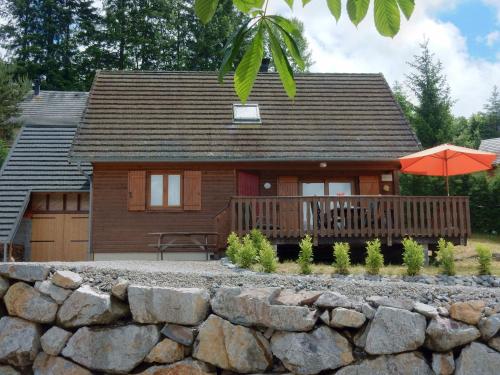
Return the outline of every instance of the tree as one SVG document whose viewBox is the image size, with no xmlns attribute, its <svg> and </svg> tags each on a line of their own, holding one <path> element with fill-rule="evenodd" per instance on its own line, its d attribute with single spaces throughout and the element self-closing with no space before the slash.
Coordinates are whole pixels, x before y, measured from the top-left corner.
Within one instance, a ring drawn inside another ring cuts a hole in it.
<svg viewBox="0 0 500 375">
<path fill-rule="evenodd" d="M 23 0 L 2 0 L 1 4 L 3 13 L 7 16 L 7 23 L 0 28 L 1 40 L 4 48 L 8 50 L 16 63 L 18 72 L 32 78 L 44 74 L 47 78 L 42 87 L 48 89 L 83 89 L 86 81 L 85 76 L 81 75 L 79 62 L 85 63 L 86 59 L 77 57 L 85 54 L 92 46 L 96 31 L 95 27 L 98 16 L 92 0 L 70 0 L 64 1 L 42 0 L 37 1 Z"/>
<path fill-rule="evenodd" d="M 392 90 L 395 98 L 402 110 L 407 120 L 408 120 L 411 124 L 415 114 L 415 108 L 409 99 L 408 96 L 400 82 L 396 81 L 393 86 Z"/>
<path fill-rule="evenodd" d="M 14 74 L 15 68 L 12 66 L 0 61 L 0 166 L 7 154 L 7 144 L 11 141 L 14 129 L 17 124 L 15 118 L 19 113 L 19 104 L 29 90 L 29 83 L 25 78 L 15 79 Z"/>
<path fill-rule="evenodd" d="M 407 82 L 408 86 L 412 91 L 416 98 L 417 102 L 413 119 L 412 124 L 421 143 L 424 148 L 432 147 L 445 142 L 450 141 L 450 131 L 452 127 L 453 115 L 452 117 L 451 109 L 453 102 L 450 96 L 450 91 L 440 60 L 436 61 L 428 46 L 428 41 L 424 41 L 421 45 L 421 55 L 415 55 L 413 61 L 409 62 L 409 66 L 413 68 L 413 72 L 407 75 Z"/>
<path fill-rule="evenodd" d="M 491 95 L 486 104 L 485 108 L 487 123 L 482 129 L 481 134 L 481 139 L 494 138 L 500 136 L 500 94 L 497 86 L 494 86 Z"/>
<path fill-rule="evenodd" d="M 239 24 L 245 20 L 246 16 L 234 9 L 230 0 L 221 1 L 221 5 L 214 16 L 213 23 L 205 26 L 194 16 L 192 1 L 183 0 L 165 1 L 161 0 L 105 0 L 103 4 L 105 13 L 104 18 L 104 66 L 108 69 L 167 70 L 215 70 L 221 62 L 223 57 L 223 43 L 236 29 Z"/>
<path fill-rule="evenodd" d="M 297 44 L 297 36 L 300 32 L 295 24 L 289 19 L 276 15 L 268 15 L 268 6 L 269 0 L 232 0 L 235 7 L 250 17 L 252 21 L 243 23 L 239 31 L 235 33 L 225 49 L 225 56 L 219 70 L 219 78 L 222 82 L 224 77 L 232 68 L 241 50 L 245 51 L 236 68 L 234 82 L 235 91 L 242 102 L 246 101 L 251 91 L 264 55 L 265 46 L 269 44 L 273 63 L 279 75 L 287 95 L 291 98 L 295 97 L 296 87 L 291 60 L 303 71 L 306 66 Z M 376 28 L 381 35 L 391 37 L 395 36 L 399 32 L 402 12 L 407 19 L 411 18 L 415 5 L 415 0 L 375 0 L 373 9 Z M 370 0 L 347 0 L 346 6 L 349 17 L 356 26 L 366 17 L 370 4 Z M 217 10 L 219 0 L 195 0 L 195 11 L 202 22 L 207 23 L 212 19 Z M 342 12 L 342 0 L 327 0 L 328 7 L 333 16 L 338 20 Z M 284 0 L 293 11 L 294 0 Z M 302 0 L 303 7 L 307 5 L 312 0 Z"/>
</svg>

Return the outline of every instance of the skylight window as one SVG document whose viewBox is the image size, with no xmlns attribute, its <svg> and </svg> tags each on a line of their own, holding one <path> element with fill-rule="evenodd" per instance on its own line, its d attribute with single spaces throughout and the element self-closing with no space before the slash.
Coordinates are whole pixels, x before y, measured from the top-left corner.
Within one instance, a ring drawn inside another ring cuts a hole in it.
<svg viewBox="0 0 500 375">
<path fill-rule="evenodd" d="M 235 123 L 260 123 L 261 121 L 259 108 L 258 104 L 233 104 L 233 119 Z"/>
</svg>

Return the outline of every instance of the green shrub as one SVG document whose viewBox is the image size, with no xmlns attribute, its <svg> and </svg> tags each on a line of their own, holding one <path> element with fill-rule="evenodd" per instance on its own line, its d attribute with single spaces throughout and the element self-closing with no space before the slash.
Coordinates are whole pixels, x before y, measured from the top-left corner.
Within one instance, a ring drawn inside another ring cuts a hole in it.
<svg viewBox="0 0 500 375">
<path fill-rule="evenodd" d="M 261 246 L 258 258 L 259 264 L 262 271 L 267 273 L 271 273 L 276 271 L 278 260 L 275 250 L 269 241 L 265 237 L 261 244 Z"/>
<path fill-rule="evenodd" d="M 268 240 L 267 239 L 261 231 L 257 229 L 252 229 L 250 233 L 250 237 L 257 252 L 257 256 L 259 254 L 263 246 L 263 242 Z"/>
<path fill-rule="evenodd" d="M 236 263 L 236 255 L 241 247 L 242 245 L 240 239 L 236 233 L 232 231 L 228 237 L 227 242 L 226 256 L 230 259 L 231 262 Z"/>
<path fill-rule="evenodd" d="M 307 235 L 300 241 L 299 248 L 300 246 L 299 256 L 297 260 L 297 263 L 299 266 L 301 274 L 309 274 L 313 271 L 311 267 L 313 260 L 313 245 L 312 241 L 311 236 Z"/>
<path fill-rule="evenodd" d="M 365 264 L 367 273 L 371 275 L 378 275 L 381 267 L 383 267 L 384 263 L 384 258 L 381 252 L 381 243 L 378 238 L 374 240 L 366 242 L 367 255 L 365 259 Z"/>
<path fill-rule="evenodd" d="M 491 275 L 492 253 L 491 249 L 483 245 L 478 245 L 476 248 L 476 252 L 478 255 L 478 271 L 479 275 Z"/>
<path fill-rule="evenodd" d="M 337 273 L 344 275 L 349 274 L 350 260 L 350 248 L 348 243 L 335 243 L 333 249 L 333 253 L 335 261 L 334 263 Z"/>
<path fill-rule="evenodd" d="M 447 242 L 442 237 L 438 242 L 438 250 L 436 255 L 443 274 L 452 276 L 456 274 L 454 258 L 454 246 L 451 242 Z"/>
<path fill-rule="evenodd" d="M 257 251 L 254 246 L 253 242 L 250 235 L 246 234 L 243 239 L 243 243 L 236 254 L 236 262 L 239 267 L 245 268 L 249 268 L 256 263 L 257 257 Z"/>
<path fill-rule="evenodd" d="M 405 238 L 403 241 L 403 262 L 407 269 L 407 274 L 410 276 L 414 276 L 419 274 L 425 262 L 424 251 L 423 247 L 411 238 Z"/>
</svg>

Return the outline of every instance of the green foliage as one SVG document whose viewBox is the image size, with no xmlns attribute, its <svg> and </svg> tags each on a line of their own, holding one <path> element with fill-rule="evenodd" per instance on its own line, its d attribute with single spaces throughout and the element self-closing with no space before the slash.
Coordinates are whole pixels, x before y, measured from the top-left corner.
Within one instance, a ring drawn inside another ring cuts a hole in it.
<svg viewBox="0 0 500 375">
<path fill-rule="evenodd" d="M 297 263 L 299 266 L 301 274 L 309 274 L 313 271 L 311 267 L 313 260 L 313 245 L 312 240 L 310 235 L 307 235 L 300 241 L 299 246 L 300 249 Z"/>
<path fill-rule="evenodd" d="M 8 149 L 7 144 L 4 140 L 0 139 L 0 167 L 1 169 L 2 165 L 6 158 L 8 153 Z"/>
<path fill-rule="evenodd" d="M 18 66 L 16 72 L 32 79 L 43 73 L 48 78 L 42 84 L 42 89 L 61 90 L 89 90 L 96 69 L 161 70 L 177 70 L 214 71 L 220 66 L 224 56 L 223 43 L 244 24 L 249 21 L 249 17 L 235 9 L 232 0 L 209 1 L 201 0 L 195 3 L 190 0 L 110 0 L 96 1 L 86 0 L 62 1 L 44 0 L 28 2 L 12 0 L 3 0 L 1 11 L 5 10 L 5 23 L 0 28 L 0 42 Z M 194 13 L 194 6 L 206 6 L 214 11 L 210 24 L 204 25 Z M 234 55 L 238 60 L 242 57 L 238 47 Z"/>
<path fill-rule="evenodd" d="M 452 276 L 456 274 L 454 258 L 454 246 L 451 242 L 447 242 L 442 237 L 438 242 L 437 259 L 442 270 L 443 274 Z"/>
<path fill-rule="evenodd" d="M 350 260 L 350 247 L 348 243 L 339 243 L 334 244 L 333 250 L 334 260 L 334 267 L 336 268 L 336 272 L 340 274 L 345 275 L 349 274 Z"/>
<path fill-rule="evenodd" d="M 275 272 L 278 264 L 278 259 L 275 251 L 273 247 L 269 241 L 265 237 L 261 244 L 259 252 L 258 260 L 260 267 L 263 272 L 270 273 Z"/>
<path fill-rule="evenodd" d="M 194 8 L 196 13 L 202 22 L 206 24 L 207 23 L 211 20 L 215 13 L 217 8 L 218 2 L 218 0 L 195 0 L 195 8 Z"/>
<path fill-rule="evenodd" d="M 407 274 L 410 276 L 414 276 L 420 273 L 425 261 L 424 252 L 424 248 L 411 238 L 405 238 L 402 243 L 403 243 L 403 262 L 407 269 Z"/>
<path fill-rule="evenodd" d="M 476 248 L 476 252 L 478 256 L 478 274 L 481 275 L 491 275 L 492 253 L 491 249 L 483 245 L 478 245 Z"/>
<path fill-rule="evenodd" d="M 347 11 L 350 19 L 353 24 L 357 26 L 361 21 L 365 18 L 369 8 L 370 0 L 347 0 Z"/>
<path fill-rule="evenodd" d="M 14 128 L 18 125 L 14 118 L 19 115 L 19 104 L 29 90 L 30 84 L 25 78 L 16 79 L 15 74 L 15 66 L 5 63 L 0 60 L 0 140 L 4 141 L 4 149 L 12 139 Z"/>
<path fill-rule="evenodd" d="M 251 17 L 251 22 L 244 27 L 247 27 L 244 34 L 253 35 L 245 48 L 241 38 L 233 38 L 231 42 L 226 45 L 226 58 L 219 71 L 223 77 L 228 70 L 228 66 L 233 66 L 235 51 L 244 48 L 246 52 L 236 69 L 237 78 L 234 82 L 235 91 L 242 102 L 246 102 L 252 88 L 261 64 L 263 46 L 269 45 L 274 65 L 279 75 L 288 96 L 294 99 L 296 92 L 296 87 L 291 60 L 295 62 L 299 67 L 305 66 L 303 57 L 296 37 L 281 25 L 277 25 L 275 16 L 268 14 L 268 0 L 232 0 L 237 9 Z M 374 10 L 375 24 L 380 35 L 392 37 L 396 35 L 400 28 L 400 12 L 404 14 L 407 19 L 412 15 L 415 5 L 413 0 L 374 0 Z M 346 5 L 349 18 L 357 26 L 365 17 L 369 8 L 370 0 L 348 0 Z M 215 13 L 214 8 L 217 4 L 217 0 L 196 0 L 195 11 L 198 17 L 204 22 L 208 22 Z M 341 15 L 342 0 L 327 0 L 327 5 L 335 19 L 339 19 Z M 285 0 L 289 7 L 293 10 L 294 0 Z M 303 7 L 309 4 L 312 0 L 302 0 Z"/>
<path fill-rule="evenodd" d="M 366 242 L 367 256 L 366 254 L 365 262 L 367 273 L 371 275 L 378 275 L 380 270 L 384 264 L 384 258 L 381 252 L 381 243 L 378 238 L 374 240 Z"/>
<path fill-rule="evenodd" d="M 494 86 L 490 97 L 487 102 L 485 106 L 485 112 L 486 122 L 485 126 L 481 128 L 481 139 L 486 139 L 491 138 L 500 137 L 500 93 L 497 86 Z"/>
<path fill-rule="evenodd" d="M 239 250 L 236 254 L 236 263 L 239 267 L 244 268 L 249 268 L 256 263 L 258 254 L 257 250 L 254 246 L 253 242 L 250 235 L 246 234 L 243 239 L 243 243 Z"/>
<path fill-rule="evenodd" d="M 239 252 L 242 245 L 241 241 L 237 234 L 233 232 L 232 231 L 228 237 L 227 242 L 226 256 L 230 259 L 231 262 L 236 263 L 236 256 L 238 252 Z"/>
<path fill-rule="evenodd" d="M 342 7 L 341 0 L 327 0 L 327 4 L 330 11 L 337 21 L 340 19 L 342 11 Z"/>
<path fill-rule="evenodd" d="M 432 147 L 444 143 L 449 140 L 453 118 L 451 112 L 453 101 L 450 96 L 449 87 L 447 80 L 443 73 L 443 68 L 441 62 L 436 60 L 434 54 L 430 51 L 427 40 L 421 46 L 421 55 L 414 55 L 414 60 L 408 64 L 414 69 L 408 76 L 408 85 L 417 99 L 417 103 L 415 107 L 415 112 L 411 122 L 418 137 L 424 148 Z"/>
<path fill-rule="evenodd" d="M 258 229 L 252 229 L 250 233 L 250 237 L 255 248 L 257 252 L 257 254 L 259 254 L 265 242 L 269 242 L 268 241 L 264 234 Z"/>
</svg>

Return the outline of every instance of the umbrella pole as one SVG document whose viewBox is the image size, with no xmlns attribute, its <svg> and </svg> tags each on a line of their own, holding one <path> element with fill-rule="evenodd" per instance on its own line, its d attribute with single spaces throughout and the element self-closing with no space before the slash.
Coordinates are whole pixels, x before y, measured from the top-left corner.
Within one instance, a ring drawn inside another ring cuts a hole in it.
<svg viewBox="0 0 500 375">
<path fill-rule="evenodd" d="M 449 187 L 449 177 L 450 176 L 446 175 L 446 184 L 447 196 L 450 196 Z"/>
</svg>

